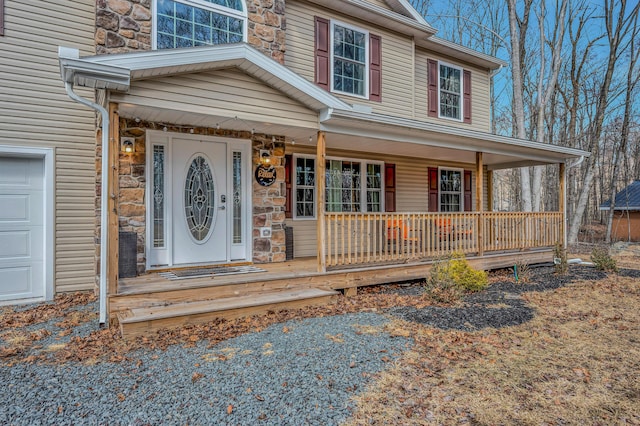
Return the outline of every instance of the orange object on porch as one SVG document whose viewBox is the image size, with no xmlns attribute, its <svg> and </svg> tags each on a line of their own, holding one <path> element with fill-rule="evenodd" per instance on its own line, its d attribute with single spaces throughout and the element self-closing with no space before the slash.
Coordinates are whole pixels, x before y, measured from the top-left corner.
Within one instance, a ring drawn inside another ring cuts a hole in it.
<svg viewBox="0 0 640 426">
<path fill-rule="evenodd" d="M 387 238 L 388 242 L 390 242 L 398 240 L 402 240 L 408 242 L 418 242 L 419 240 L 416 236 L 412 236 L 412 231 L 409 227 L 405 220 L 395 220 L 389 219 L 386 224 L 387 228 Z"/>
</svg>

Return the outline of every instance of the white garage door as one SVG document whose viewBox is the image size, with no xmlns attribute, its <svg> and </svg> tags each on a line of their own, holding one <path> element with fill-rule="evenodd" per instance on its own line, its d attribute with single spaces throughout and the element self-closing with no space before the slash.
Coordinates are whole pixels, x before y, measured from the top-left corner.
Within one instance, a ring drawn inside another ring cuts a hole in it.
<svg viewBox="0 0 640 426">
<path fill-rule="evenodd" d="M 44 161 L 38 158 L 0 157 L 0 302 L 14 301 L 18 302 L 22 299 L 42 298 L 45 294 L 44 261 Z"/>
</svg>

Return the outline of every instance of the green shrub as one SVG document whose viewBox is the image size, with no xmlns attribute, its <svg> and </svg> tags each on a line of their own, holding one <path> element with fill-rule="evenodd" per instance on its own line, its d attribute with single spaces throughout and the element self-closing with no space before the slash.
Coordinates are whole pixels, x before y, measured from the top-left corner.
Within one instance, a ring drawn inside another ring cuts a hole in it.
<svg viewBox="0 0 640 426">
<path fill-rule="evenodd" d="M 435 300 L 443 302 L 450 302 L 459 299 L 466 292 L 480 291 L 487 287 L 488 283 L 487 273 L 484 271 L 473 270 L 465 258 L 464 254 L 459 252 L 455 252 L 449 257 L 436 261 L 433 265 L 426 283 L 426 290 Z"/>
<path fill-rule="evenodd" d="M 617 264 L 616 260 L 612 258 L 607 248 L 594 248 L 591 255 L 591 260 L 594 264 L 595 268 L 599 270 L 611 272 L 617 272 L 618 270 Z"/>
</svg>

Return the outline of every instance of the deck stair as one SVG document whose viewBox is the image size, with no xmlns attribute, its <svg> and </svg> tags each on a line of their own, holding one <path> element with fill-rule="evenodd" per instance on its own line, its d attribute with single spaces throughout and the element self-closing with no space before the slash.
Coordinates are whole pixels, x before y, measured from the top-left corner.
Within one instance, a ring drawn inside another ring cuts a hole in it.
<svg viewBox="0 0 640 426">
<path fill-rule="evenodd" d="M 205 300 L 174 301 L 158 304 L 144 305 L 121 310 L 117 315 L 122 335 L 127 338 L 144 335 L 162 328 L 183 326 L 207 322 L 217 318 L 231 319 L 265 313 L 272 310 L 287 309 L 295 309 L 310 306 L 328 304 L 340 294 L 336 291 L 313 288 L 297 288 L 295 289 L 281 289 L 255 294 L 248 294 Z"/>
</svg>

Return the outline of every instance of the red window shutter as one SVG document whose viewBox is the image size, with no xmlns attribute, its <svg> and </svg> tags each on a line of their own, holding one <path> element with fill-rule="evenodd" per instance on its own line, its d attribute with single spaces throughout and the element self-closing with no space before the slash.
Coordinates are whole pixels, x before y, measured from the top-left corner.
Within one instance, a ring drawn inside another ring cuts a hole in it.
<svg viewBox="0 0 640 426">
<path fill-rule="evenodd" d="M 370 54 L 369 75 L 370 73 L 369 84 L 369 99 L 372 101 L 382 102 L 382 92 L 381 67 L 382 53 L 381 40 L 380 36 L 370 34 L 370 42 L 369 44 Z"/>
<path fill-rule="evenodd" d="M 4 0 L 0 0 L 0 36 L 3 36 L 4 34 Z"/>
<path fill-rule="evenodd" d="M 427 60 L 428 66 L 428 117 L 438 117 L 438 62 L 434 60 L 429 59 Z"/>
<path fill-rule="evenodd" d="M 287 154 L 285 157 L 285 213 L 285 218 L 292 218 L 292 181 L 293 163 L 293 159 L 291 154 Z"/>
<path fill-rule="evenodd" d="M 438 169 L 434 167 L 428 167 L 428 186 L 429 190 L 428 205 L 428 212 L 439 212 L 438 187 L 439 183 L 438 174 Z"/>
<path fill-rule="evenodd" d="M 464 211 L 473 211 L 472 200 L 472 172 L 468 170 L 464 170 L 463 191 L 464 189 Z"/>
<path fill-rule="evenodd" d="M 471 124 L 472 120 L 471 91 L 471 72 L 467 70 L 463 70 L 463 107 L 464 123 Z"/>
<path fill-rule="evenodd" d="M 385 212 L 396 212 L 396 169 L 395 164 L 385 163 L 385 179 L 384 183 L 385 199 Z"/>
<path fill-rule="evenodd" d="M 329 64 L 329 37 L 329 20 L 315 16 L 315 83 L 320 87 L 328 91 L 330 90 L 329 79 Z"/>
</svg>

